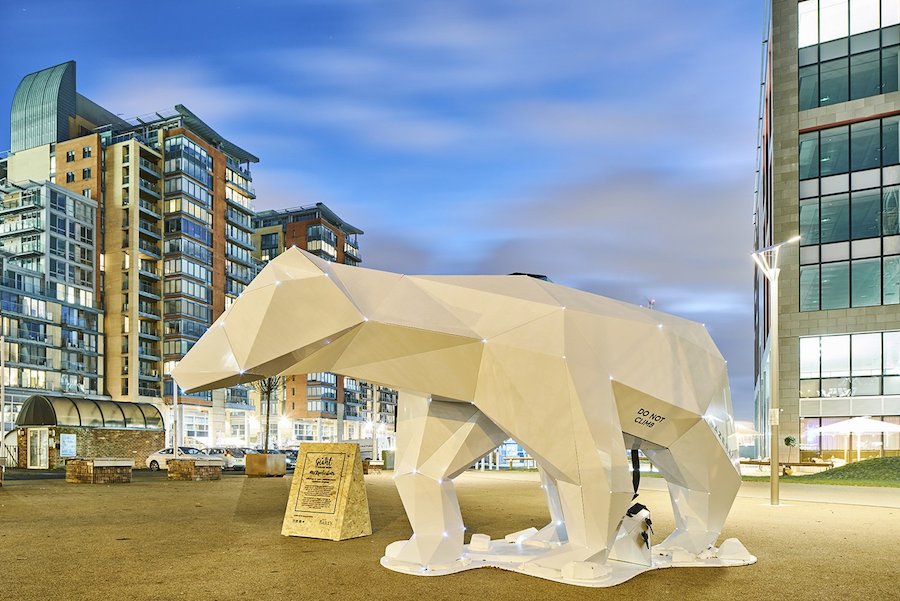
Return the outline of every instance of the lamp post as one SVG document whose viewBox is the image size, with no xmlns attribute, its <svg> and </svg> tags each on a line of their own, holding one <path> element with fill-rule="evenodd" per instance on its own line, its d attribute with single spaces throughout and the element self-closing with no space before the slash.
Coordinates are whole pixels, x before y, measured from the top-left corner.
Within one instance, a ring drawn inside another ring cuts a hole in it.
<svg viewBox="0 0 900 601">
<path fill-rule="evenodd" d="M 5 421 L 6 409 L 5 386 L 5 336 L 0 333 L 0 469 L 6 465 L 7 452 L 5 440 L 6 436 Z"/>
<path fill-rule="evenodd" d="M 770 431 L 770 502 L 773 507 L 779 505 L 779 470 L 778 445 L 780 419 L 779 394 L 778 390 L 779 382 L 779 341 L 778 318 L 778 281 L 780 270 L 778 266 L 779 252 L 782 246 L 799 240 L 801 236 L 795 236 L 783 242 L 760 249 L 752 254 L 753 259 L 769 283 L 769 307 L 770 375 L 769 379 L 770 389 L 769 421 Z"/>
</svg>

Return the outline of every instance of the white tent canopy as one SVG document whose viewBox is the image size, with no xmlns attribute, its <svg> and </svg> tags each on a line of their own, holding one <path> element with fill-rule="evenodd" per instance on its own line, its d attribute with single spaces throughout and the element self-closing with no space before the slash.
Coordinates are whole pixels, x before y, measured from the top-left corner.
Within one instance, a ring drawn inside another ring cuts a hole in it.
<svg viewBox="0 0 900 601">
<path fill-rule="evenodd" d="M 875 420 L 868 417 L 856 417 L 811 430 L 820 434 L 842 434 L 848 436 L 848 447 L 849 445 L 849 436 L 854 435 L 887 433 L 900 433 L 900 425 L 889 422 L 879 420 Z M 861 445 L 857 442 L 857 461 L 861 461 Z"/>
</svg>

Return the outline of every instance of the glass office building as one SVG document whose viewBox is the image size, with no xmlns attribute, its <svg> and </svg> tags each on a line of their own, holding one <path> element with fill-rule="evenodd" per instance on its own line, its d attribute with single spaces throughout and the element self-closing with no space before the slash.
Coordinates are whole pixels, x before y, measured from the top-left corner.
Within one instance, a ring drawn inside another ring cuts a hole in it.
<svg viewBox="0 0 900 601">
<path fill-rule="evenodd" d="M 781 434 L 799 439 L 801 459 L 863 456 L 900 455 L 900 435 L 820 436 L 814 429 L 860 415 L 900 424 L 900 181 L 900 64 L 900 2 L 893 0 L 773 0 L 764 47 L 763 81 L 761 87 L 754 231 L 756 249 L 801 235 L 799 243 L 785 246 L 781 252 L 779 290 L 779 389 Z M 768 283 L 759 271 L 755 272 L 756 376 L 757 430 L 769 433 L 769 326 Z M 772 456 L 765 436 L 759 456 Z M 787 446 L 776 450 L 786 460 Z"/>
</svg>

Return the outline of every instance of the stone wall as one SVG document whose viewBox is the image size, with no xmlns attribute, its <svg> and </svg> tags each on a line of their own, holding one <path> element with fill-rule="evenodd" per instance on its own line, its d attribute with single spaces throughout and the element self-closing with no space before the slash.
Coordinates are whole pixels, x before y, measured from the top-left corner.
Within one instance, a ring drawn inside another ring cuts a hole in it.
<svg viewBox="0 0 900 601">
<path fill-rule="evenodd" d="M 221 464 L 213 465 L 198 465 L 197 461 L 189 459 L 180 459 L 176 460 L 172 459 L 167 461 L 168 480 L 190 481 L 221 480 Z"/>
<path fill-rule="evenodd" d="M 66 464 L 66 482 L 73 483 L 103 484 L 128 483 L 132 482 L 132 469 L 130 465 L 95 465 L 92 459 L 67 459 Z"/>
<path fill-rule="evenodd" d="M 59 457 L 59 444 L 60 434 L 74 434 L 76 438 L 76 457 L 93 458 L 100 457 L 133 459 L 135 468 L 144 468 L 149 455 L 165 446 L 165 432 L 160 430 L 136 430 L 48 426 L 50 433 L 49 469 L 64 468 L 66 458 Z M 18 428 L 17 435 L 18 451 L 18 468 L 27 468 L 27 445 L 26 428 Z"/>
</svg>

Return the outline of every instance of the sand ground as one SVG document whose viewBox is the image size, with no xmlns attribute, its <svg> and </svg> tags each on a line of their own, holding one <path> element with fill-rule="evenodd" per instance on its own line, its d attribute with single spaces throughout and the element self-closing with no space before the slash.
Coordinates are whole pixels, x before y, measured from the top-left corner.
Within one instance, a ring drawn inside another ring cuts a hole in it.
<svg viewBox="0 0 900 601">
<path fill-rule="evenodd" d="M 614 588 L 592 589 L 568 586 L 495 569 L 480 569 L 443 577 L 411 577 L 386 570 L 377 563 L 387 543 L 409 537 L 411 531 L 389 473 L 366 476 L 374 535 L 341 542 L 282 537 L 279 532 L 291 479 L 251 479 L 232 474 L 217 482 L 170 482 L 162 476 L 136 472 L 135 482 L 125 485 L 72 485 L 60 480 L 8 480 L 0 490 L 0 600 L 213 600 L 414 599 L 418 600 L 463 599 L 482 601 L 497 599 L 591 599 L 842 600 L 900 600 L 900 489 L 889 489 L 869 497 L 876 506 L 843 503 L 833 487 L 818 487 L 829 495 L 821 502 L 813 491 L 794 495 L 786 484 L 781 508 L 769 506 L 760 486 L 751 486 L 738 497 L 722 537 L 738 537 L 760 560 L 755 566 L 719 569 L 689 568 L 652 571 Z M 457 488 L 468 531 L 488 534 L 495 538 L 531 526 L 542 526 L 548 517 L 536 477 L 469 473 L 459 477 Z M 672 512 L 660 482 L 646 480 L 639 499 L 652 510 L 657 542 L 673 527 Z"/>
</svg>

